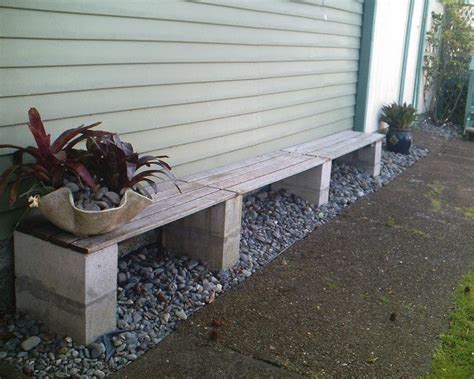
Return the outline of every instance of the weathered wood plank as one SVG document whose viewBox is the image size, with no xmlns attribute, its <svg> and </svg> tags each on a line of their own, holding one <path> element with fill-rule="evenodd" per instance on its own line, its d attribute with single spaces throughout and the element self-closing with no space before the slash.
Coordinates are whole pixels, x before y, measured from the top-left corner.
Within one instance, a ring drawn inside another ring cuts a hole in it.
<svg viewBox="0 0 474 379">
<path fill-rule="evenodd" d="M 81 249 L 89 253 L 95 251 L 99 250 L 148 231 L 185 217 L 236 196 L 236 194 L 228 191 L 217 191 L 194 201 L 183 203 L 175 207 L 167 209 L 162 212 L 154 213 L 135 221 L 131 224 L 124 225 L 107 234 L 98 236 L 85 238 L 77 241 L 72 244 L 76 249 Z"/>
<path fill-rule="evenodd" d="M 225 188 L 230 191 L 234 191 L 240 194 L 244 194 L 253 190 L 278 181 L 307 170 L 322 164 L 327 160 L 320 158 L 311 158 L 295 165 L 274 172 L 268 175 L 262 176 L 236 185 L 231 187 Z"/>
<path fill-rule="evenodd" d="M 282 150 L 292 152 L 299 153 L 307 153 L 329 145 L 347 137 L 348 138 L 355 136 L 358 133 L 351 130 L 347 130 L 342 132 L 330 135 L 330 136 L 319 139 L 306 143 L 293 146 Z"/>
<path fill-rule="evenodd" d="M 248 176 L 252 176 L 254 172 L 259 170 L 263 172 L 268 172 L 272 170 L 272 169 L 268 167 L 278 165 L 282 166 L 282 162 L 290 160 L 296 158 L 289 155 L 288 153 L 282 152 L 282 155 L 273 157 L 268 157 L 268 159 L 252 164 L 241 167 L 221 173 L 209 176 L 202 179 L 198 181 L 200 184 L 205 185 L 214 186 L 218 188 L 223 188 L 222 184 L 236 177 Z"/>
<path fill-rule="evenodd" d="M 200 172 L 183 177 L 181 180 L 188 182 L 194 182 L 215 175 L 223 174 L 224 173 L 244 167 L 247 167 L 260 162 L 285 154 L 284 152 L 280 151 L 276 151 L 266 154 L 257 156 L 231 164 Z"/>
<path fill-rule="evenodd" d="M 314 153 L 318 155 L 317 156 L 330 158 L 331 159 L 335 159 L 364 147 L 382 139 L 383 139 L 383 135 L 377 134 L 365 134 L 357 137 L 346 140 L 334 145 L 328 147 L 324 149 L 318 150 Z"/>
<path fill-rule="evenodd" d="M 296 155 L 286 155 L 280 157 L 265 162 L 265 165 L 256 166 L 250 170 L 245 171 L 239 170 L 216 181 L 207 184 L 222 189 L 227 189 L 239 184 L 248 182 L 261 177 L 271 176 L 277 171 L 290 167 L 296 167 L 300 164 L 308 160 L 308 156 Z M 250 189 L 256 189 L 259 187 Z"/>
<path fill-rule="evenodd" d="M 196 201 L 203 197 L 207 196 L 213 193 L 218 192 L 219 189 L 202 186 L 199 187 L 201 188 L 197 188 L 192 191 L 189 191 L 185 193 L 170 197 L 164 200 L 160 200 L 155 202 L 134 218 L 131 223 L 142 218 L 152 214 L 164 211 L 164 210 L 178 206 L 183 203 L 194 201 Z"/>
</svg>

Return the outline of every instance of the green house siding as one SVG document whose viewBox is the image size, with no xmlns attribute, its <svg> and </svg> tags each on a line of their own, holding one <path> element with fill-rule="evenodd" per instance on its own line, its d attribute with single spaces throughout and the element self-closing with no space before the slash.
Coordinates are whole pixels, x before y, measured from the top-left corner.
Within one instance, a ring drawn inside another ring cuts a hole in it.
<svg viewBox="0 0 474 379">
<path fill-rule="evenodd" d="M 39 110 L 54 138 L 65 128 L 101 120 L 104 128 L 118 132 L 141 152 L 166 153 L 178 176 L 228 163 L 353 127 L 363 4 L 356 0 L 252 1 L 222 0 L 188 1 L 150 1 L 110 0 L 93 2 L 84 0 L 0 0 L 0 140 L 22 145 L 33 143 L 25 124 L 28 107 L 36 106 Z"/>
</svg>

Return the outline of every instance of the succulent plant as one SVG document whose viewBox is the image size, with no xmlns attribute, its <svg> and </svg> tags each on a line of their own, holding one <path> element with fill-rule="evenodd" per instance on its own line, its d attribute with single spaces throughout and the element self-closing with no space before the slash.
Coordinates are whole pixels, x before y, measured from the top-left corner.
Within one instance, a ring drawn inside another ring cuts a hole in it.
<svg viewBox="0 0 474 379">
<path fill-rule="evenodd" d="M 407 105 L 406 103 L 400 104 L 394 102 L 391 104 L 382 106 L 382 114 L 379 120 L 388 124 L 390 129 L 410 129 L 413 123 L 416 119 L 416 109 L 411 105 Z"/>
</svg>

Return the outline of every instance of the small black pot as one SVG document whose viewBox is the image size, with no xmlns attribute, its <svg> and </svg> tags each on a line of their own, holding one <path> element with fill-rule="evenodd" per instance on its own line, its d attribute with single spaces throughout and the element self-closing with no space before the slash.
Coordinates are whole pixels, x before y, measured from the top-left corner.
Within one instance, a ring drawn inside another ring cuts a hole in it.
<svg viewBox="0 0 474 379">
<path fill-rule="evenodd" d="M 392 152 L 399 153 L 407 155 L 411 146 L 412 142 L 412 131 L 409 129 L 390 129 L 386 135 L 386 144 L 387 150 Z"/>
</svg>

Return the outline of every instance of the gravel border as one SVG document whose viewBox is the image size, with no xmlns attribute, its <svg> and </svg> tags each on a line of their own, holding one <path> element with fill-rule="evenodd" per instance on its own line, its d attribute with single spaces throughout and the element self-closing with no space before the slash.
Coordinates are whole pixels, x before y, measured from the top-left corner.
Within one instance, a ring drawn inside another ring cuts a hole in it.
<svg viewBox="0 0 474 379">
<path fill-rule="evenodd" d="M 380 176 L 376 178 L 368 176 L 345 164 L 333 162 L 329 203 L 314 209 L 305 200 L 284 192 L 262 192 L 244 198 L 240 259 L 235 268 L 217 273 L 211 273 L 203 263 L 183 257 L 174 257 L 154 246 L 146 247 L 119 260 L 117 307 L 117 331 L 105 335 L 89 346 L 75 345 L 71 338 L 49 333 L 45 326 L 25 315 L 11 315 L 0 321 L 0 359 L 15 366 L 25 374 L 41 378 L 61 377 L 86 378 L 101 378 L 135 360 L 157 344 L 177 327 L 178 322 L 186 319 L 227 290 L 237 285 L 267 264 L 293 244 L 336 216 L 358 199 L 378 190 L 420 159 L 428 154 L 428 150 L 412 145 L 411 153 L 405 156 L 383 150 Z"/>
<path fill-rule="evenodd" d="M 435 136 L 440 137 L 447 139 L 462 138 L 463 131 L 463 127 L 450 123 L 444 123 L 439 125 L 435 123 L 430 117 L 426 116 L 422 119 L 421 119 L 417 127 L 422 131 Z"/>
</svg>

